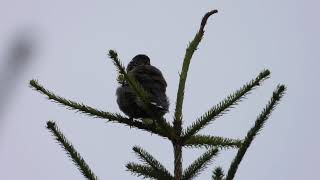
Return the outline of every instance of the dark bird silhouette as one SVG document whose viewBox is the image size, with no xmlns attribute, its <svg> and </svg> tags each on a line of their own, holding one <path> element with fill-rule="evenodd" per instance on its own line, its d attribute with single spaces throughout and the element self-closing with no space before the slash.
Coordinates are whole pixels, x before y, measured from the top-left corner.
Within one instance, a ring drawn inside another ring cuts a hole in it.
<svg viewBox="0 0 320 180">
<path fill-rule="evenodd" d="M 150 60 L 148 56 L 141 54 L 139 54 L 132 59 L 127 66 L 126 70 L 129 76 L 133 77 L 137 81 L 139 82 L 144 89 L 149 93 L 150 97 L 150 110 L 156 114 L 162 116 L 168 112 L 169 104 L 168 99 L 166 95 L 166 90 L 167 84 L 160 70 L 150 64 Z M 152 118 L 150 114 L 144 108 L 140 99 L 135 95 L 134 90 L 132 90 L 127 82 L 124 82 L 121 86 L 117 88 L 116 94 L 117 96 L 117 102 L 120 109 L 123 112 L 131 118 Z"/>
</svg>

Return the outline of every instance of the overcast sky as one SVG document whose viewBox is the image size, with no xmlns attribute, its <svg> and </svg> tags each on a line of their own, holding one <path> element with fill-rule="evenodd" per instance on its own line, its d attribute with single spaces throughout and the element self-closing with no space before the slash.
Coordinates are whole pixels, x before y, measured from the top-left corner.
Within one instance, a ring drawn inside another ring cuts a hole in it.
<svg viewBox="0 0 320 180">
<path fill-rule="evenodd" d="M 271 78 L 266 81 L 235 108 L 202 131 L 202 133 L 236 138 L 243 138 L 271 96 L 278 83 L 285 83 L 288 87 L 288 92 L 274 112 L 264 128 L 249 149 L 239 168 L 235 179 L 240 180 L 256 179 L 261 180 L 285 180 L 318 179 L 320 143 L 319 120 L 317 113 L 319 109 L 319 72 L 320 48 L 319 0 L 220 1 L 152 1 L 143 0 L 133 1 L 116 0 L 92 1 L 78 1 L 2 0 L 0 7 L 0 74 L 1 78 L 0 143 L 0 179 L 29 180 L 84 179 L 45 127 L 46 121 L 54 120 L 100 179 L 140 179 L 126 171 L 125 164 L 130 161 L 138 162 L 138 158 L 132 153 L 132 147 L 137 144 L 150 152 L 172 172 L 173 168 L 173 152 L 171 144 L 165 140 L 149 133 L 109 123 L 102 119 L 95 119 L 69 110 L 48 100 L 42 95 L 28 88 L 28 80 L 35 78 L 47 88 L 64 97 L 111 112 L 120 112 L 116 103 L 115 91 L 117 86 L 115 68 L 106 53 L 108 49 L 116 49 L 125 65 L 135 55 L 141 53 L 148 54 L 151 59 L 151 63 L 161 69 L 168 83 L 167 93 L 171 101 L 170 112 L 166 117 L 172 119 L 174 109 L 179 73 L 187 44 L 194 36 L 204 13 L 212 9 L 218 9 L 220 13 L 209 19 L 205 36 L 192 60 L 187 83 L 184 110 L 184 126 L 189 125 L 212 106 L 253 78 L 266 67 L 272 71 Z M 227 170 L 236 150 L 221 151 L 218 157 L 198 179 L 210 179 L 212 169 L 218 165 Z M 26 47 L 31 47 L 19 63 L 10 63 L 10 51 L 20 37 L 28 37 Z M 204 152 L 204 149 L 186 149 L 183 154 L 184 168 Z"/>
</svg>

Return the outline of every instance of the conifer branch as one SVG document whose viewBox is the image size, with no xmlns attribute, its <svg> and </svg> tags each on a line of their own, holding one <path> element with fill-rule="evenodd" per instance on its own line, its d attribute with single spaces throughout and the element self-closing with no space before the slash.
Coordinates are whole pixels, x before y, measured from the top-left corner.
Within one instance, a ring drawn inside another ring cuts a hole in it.
<svg viewBox="0 0 320 180">
<path fill-rule="evenodd" d="M 204 34 L 204 28 L 209 17 L 214 14 L 218 12 L 217 10 L 213 10 L 211 11 L 206 13 L 202 19 L 202 20 L 199 31 L 198 32 L 190 43 L 186 50 L 186 54 L 185 55 L 181 72 L 180 77 L 177 95 L 175 112 L 174 121 L 174 127 L 177 132 L 176 132 L 179 137 L 182 131 L 182 109 L 184 97 L 184 93 L 186 80 L 189 67 L 192 57 L 198 46 Z"/>
<path fill-rule="evenodd" d="M 125 67 L 120 60 L 116 51 L 110 49 L 108 54 L 117 69 L 118 73 L 117 82 L 121 85 L 129 85 L 133 91 L 146 112 L 154 122 L 148 124 L 147 121 L 140 121 L 125 117 L 117 113 L 106 112 L 74 101 L 63 98 L 46 89 L 35 80 L 30 80 L 30 86 L 44 95 L 49 99 L 68 108 L 93 117 L 106 119 L 111 122 L 123 124 L 132 127 L 150 132 L 169 139 L 172 142 L 174 154 L 174 177 L 170 173 L 162 164 L 149 153 L 140 147 L 134 145 L 133 150 L 144 164 L 139 164 L 130 162 L 126 166 L 127 170 L 139 177 L 162 180 L 191 180 L 200 174 L 213 160 L 218 154 L 219 150 L 225 148 L 238 148 L 237 153 L 231 164 L 226 176 L 221 167 L 215 168 L 212 172 L 212 180 L 233 180 L 239 166 L 247 150 L 256 136 L 261 130 L 274 109 L 284 95 L 286 88 L 284 85 L 278 85 L 271 98 L 263 110 L 257 118 L 254 125 L 248 132 L 244 140 L 227 138 L 216 136 L 204 135 L 198 134 L 200 130 L 207 126 L 216 119 L 226 113 L 237 104 L 256 87 L 260 86 L 261 82 L 269 78 L 270 70 L 264 70 L 255 78 L 214 106 L 197 119 L 193 124 L 185 129 L 182 128 L 183 118 L 182 112 L 185 92 L 186 81 L 190 64 L 194 53 L 197 49 L 204 35 L 204 29 L 210 16 L 217 13 L 217 10 L 213 10 L 206 13 L 203 17 L 198 31 L 187 47 L 183 61 L 179 82 L 173 120 L 173 125 L 164 118 L 161 113 L 152 110 L 150 101 L 151 99 L 151 94 L 143 88 L 139 81 L 137 81 L 131 73 L 126 71 Z M 61 132 L 54 122 L 48 120 L 47 128 L 52 134 L 83 175 L 90 180 L 96 180 L 98 179 L 94 174 L 81 156 Z M 199 148 L 204 147 L 208 150 L 197 159 L 183 171 L 182 164 L 182 147 L 195 147 Z"/>
<path fill-rule="evenodd" d="M 184 146 L 187 147 L 203 147 L 208 148 L 212 147 L 225 148 L 238 148 L 241 146 L 242 142 L 242 141 L 238 139 L 234 139 L 216 136 L 202 135 L 193 135 L 195 136 L 191 136 L 185 143 Z"/>
<path fill-rule="evenodd" d="M 136 175 L 139 177 L 143 177 L 143 179 L 150 178 L 150 179 L 163 180 L 173 180 L 173 178 L 171 177 L 165 177 L 159 172 L 155 170 L 150 166 L 146 165 L 142 165 L 134 163 L 131 162 L 126 165 L 127 170 Z"/>
<path fill-rule="evenodd" d="M 241 147 L 239 149 L 234 159 L 231 164 L 226 177 L 226 180 L 233 180 L 239 165 L 245 154 L 247 150 L 256 136 L 263 127 L 266 121 L 270 116 L 272 112 L 283 96 L 287 88 L 283 85 L 279 85 L 273 93 L 273 95 L 271 99 L 261 113 L 257 118 L 254 125 L 248 132 Z"/>
<path fill-rule="evenodd" d="M 67 153 L 68 155 L 74 163 L 78 168 L 81 173 L 89 180 L 96 180 L 98 179 L 96 175 L 94 175 L 94 174 L 83 158 L 81 156 L 74 148 L 72 145 L 66 138 L 56 125 L 55 122 L 49 121 L 47 123 L 47 129 L 49 129 L 50 130 L 52 134 L 61 146 Z"/>
<path fill-rule="evenodd" d="M 218 149 L 216 148 L 211 148 L 207 151 L 197 159 L 184 171 L 182 180 L 190 180 L 197 176 L 202 171 L 206 168 L 206 167 L 213 159 L 218 153 Z"/>
<path fill-rule="evenodd" d="M 133 150 L 137 155 L 140 159 L 141 160 L 151 167 L 152 167 L 154 171 L 156 171 L 160 174 L 162 174 L 162 177 L 166 177 L 168 179 L 173 179 L 173 178 L 169 171 L 157 160 L 150 154 L 141 148 L 137 146 L 133 147 Z"/>
<path fill-rule="evenodd" d="M 192 125 L 187 128 L 184 134 L 184 141 L 188 140 L 192 135 L 194 135 L 214 120 L 230 110 L 233 106 L 237 105 L 249 92 L 255 88 L 255 87 L 260 86 L 261 82 L 269 78 L 270 72 L 269 70 L 265 70 L 261 72 L 260 73 L 257 77 L 246 84 L 238 90 L 213 107 L 202 116 L 195 121 Z"/>
<path fill-rule="evenodd" d="M 213 171 L 212 180 L 223 180 L 224 174 L 224 172 L 221 167 L 218 167 Z"/>
<path fill-rule="evenodd" d="M 141 100 L 143 101 L 143 105 L 148 106 L 146 105 L 150 103 L 149 96 L 150 96 L 148 92 L 144 90 L 144 89 L 140 84 L 140 83 L 135 80 L 135 79 L 128 75 L 126 71 L 125 70 L 125 66 L 124 68 L 123 64 L 118 57 L 118 56 L 117 52 L 113 50 L 109 50 L 109 56 L 113 61 L 113 62 L 117 69 L 118 73 L 118 74 L 123 75 L 125 79 L 129 84 L 130 86 Z"/>
<path fill-rule="evenodd" d="M 159 128 L 164 132 L 165 132 L 166 136 L 170 139 L 172 138 L 172 129 L 171 125 L 167 122 L 165 118 L 161 117 L 155 112 L 150 109 L 150 101 L 149 97 L 150 97 L 149 93 L 141 86 L 141 84 L 132 77 L 128 75 L 118 56 L 117 52 L 113 50 L 109 50 L 109 57 L 111 58 L 119 73 L 123 75 L 125 80 L 129 83 L 129 86 L 133 89 L 136 94 L 141 100 L 144 107 L 150 115 L 154 119 L 156 124 L 159 124 Z"/>
<path fill-rule="evenodd" d="M 140 129 L 156 134 L 163 137 L 169 138 L 167 134 L 163 131 L 160 129 L 153 126 L 142 123 L 141 122 L 124 117 L 119 114 L 102 111 L 83 104 L 84 103 L 78 103 L 74 101 L 66 99 L 57 95 L 46 89 L 35 80 L 31 80 L 30 82 L 30 86 L 34 88 L 34 90 L 38 91 L 47 96 L 48 99 L 52 100 L 57 103 L 67 106 L 70 109 L 75 110 L 77 111 L 96 118 L 101 118 L 109 120 L 109 121 L 123 124 Z"/>
</svg>

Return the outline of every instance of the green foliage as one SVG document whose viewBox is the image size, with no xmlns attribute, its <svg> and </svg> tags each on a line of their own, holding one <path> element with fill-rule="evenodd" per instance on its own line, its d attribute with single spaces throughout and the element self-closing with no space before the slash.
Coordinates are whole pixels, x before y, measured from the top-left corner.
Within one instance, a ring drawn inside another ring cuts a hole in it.
<svg viewBox="0 0 320 180">
<path fill-rule="evenodd" d="M 271 99 L 261 113 L 257 118 L 254 125 L 248 132 L 241 147 L 240 147 L 236 156 L 232 162 L 228 171 L 226 178 L 226 180 L 232 180 L 234 177 L 239 165 L 247 150 L 256 136 L 261 130 L 265 123 L 268 118 L 270 117 L 271 113 L 279 102 L 280 100 L 283 96 L 287 88 L 283 85 L 279 85 L 275 91 L 274 90 L 273 95 Z"/>
<path fill-rule="evenodd" d="M 36 90 L 47 96 L 49 100 L 53 100 L 55 102 L 63 105 L 69 107 L 67 108 L 72 109 L 90 116 L 97 118 L 101 118 L 109 120 L 111 122 L 119 123 L 124 124 L 130 127 L 134 127 L 140 129 L 145 130 L 152 133 L 157 134 L 163 137 L 169 138 L 165 132 L 160 129 L 153 126 L 148 125 L 136 120 L 132 120 L 126 117 L 124 117 L 117 113 L 113 113 L 107 112 L 93 108 L 82 103 L 78 103 L 71 100 L 66 99 L 57 95 L 46 89 L 41 85 L 39 84 L 37 80 L 31 80 L 30 82 L 30 86 Z"/>
<path fill-rule="evenodd" d="M 76 110 L 79 112 L 84 113 L 90 116 L 101 118 L 109 119 L 111 121 L 125 122 L 128 121 L 128 118 L 124 117 L 119 114 L 115 113 L 103 112 L 105 111 L 98 110 L 89 106 L 87 106 L 82 103 L 78 103 L 74 101 L 66 99 L 57 95 L 56 95 L 52 92 L 48 90 L 46 90 L 42 85 L 41 86 L 37 80 L 31 80 L 30 82 L 30 86 L 36 90 L 47 96 L 48 99 L 66 106 L 74 110 Z"/>
<path fill-rule="evenodd" d="M 270 70 L 264 70 L 254 79 L 235 92 L 213 107 L 202 116 L 195 121 L 191 126 L 187 128 L 184 134 L 184 140 L 188 140 L 191 136 L 195 134 L 206 126 L 211 122 L 228 111 L 242 99 L 244 98 L 247 93 L 252 90 L 256 87 L 260 85 L 262 81 L 268 78 L 270 74 Z"/>
<path fill-rule="evenodd" d="M 53 121 L 48 121 L 47 124 L 47 129 L 49 129 L 50 130 L 52 134 L 61 146 L 67 153 L 71 159 L 78 168 L 81 173 L 89 180 L 96 180 L 98 179 L 91 170 L 85 161 L 81 156 L 74 148 L 71 143 L 69 143 L 65 136 L 62 133 Z"/>
<path fill-rule="evenodd" d="M 172 175 L 169 172 L 163 165 L 150 154 L 141 148 L 137 146 L 136 146 L 132 148 L 134 149 L 133 150 L 137 155 L 140 159 L 142 161 L 148 165 L 153 168 L 153 170 L 157 172 L 162 178 L 169 179 L 173 179 Z"/>
<path fill-rule="evenodd" d="M 242 142 L 241 140 L 237 139 L 226 138 L 222 137 L 205 135 L 193 135 L 195 136 L 191 136 L 184 144 L 185 147 L 201 147 L 208 148 L 212 147 L 227 148 L 238 148 L 241 146 Z"/>
<path fill-rule="evenodd" d="M 162 174 L 155 170 L 151 167 L 146 165 L 142 165 L 134 163 L 128 163 L 126 166 L 128 170 L 129 171 L 134 174 L 145 179 L 147 178 L 161 180 L 170 180 L 173 178 L 167 177 L 163 177 Z"/>
<path fill-rule="evenodd" d="M 224 173 L 221 167 L 217 167 L 213 172 L 212 179 L 215 180 L 223 180 L 224 174 Z"/>
<path fill-rule="evenodd" d="M 218 153 L 218 149 L 214 148 L 211 148 L 197 159 L 184 171 L 182 180 L 190 180 L 197 176 L 200 172 L 204 170 L 207 166 Z"/>
<path fill-rule="evenodd" d="M 198 32 L 195 36 L 193 40 L 190 42 L 188 47 L 187 47 L 184 59 L 180 76 L 179 84 L 177 94 L 176 106 L 175 110 L 174 123 L 174 127 L 176 131 L 176 134 L 180 136 L 182 131 L 182 109 L 184 97 L 184 92 L 187 75 L 192 57 L 198 46 L 204 34 L 204 28 L 209 17 L 214 14 L 218 12 L 217 10 L 213 10 L 207 13 L 206 13 L 202 20 L 199 31 Z"/>
<path fill-rule="evenodd" d="M 203 171 L 217 155 L 219 150 L 224 150 L 232 148 L 236 148 L 238 151 L 229 168 L 226 177 L 221 167 L 218 167 L 212 171 L 212 180 L 233 180 L 239 165 L 251 143 L 262 128 L 268 118 L 285 93 L 286 87 L 280 84 L 273 93 L 273 96 L 256 120 L 254 125 L 248 132 L 246 136 L 243 140 L 207 135 L 198 134 L 200 130 L 207 126 L 216 119 L 226 113 L 243 99 L 249 93 L 270 76 L 270 70 L 264 70 L 255 78 L 214 106 L 201 116 L 190 126 L 186 128 L 182 127 L 183 117 L 182 113 L 185 87 L 188 72 L 192 57 L 204 35 L 204 28 L 209 17 L 217 12 L 217 10 L 207 12 L 202 19 L 199 30 L 187 48 L 185 54 L 180 76 L 175 109 L 173 120 L 173 126 L 164 118 L 157 115 L 159 113 L 150 111 L 150 106 L 149 93 L 134 78 L 127 74 L 124 66 L 120 60 L 116 51 L 110 50 L 109 55 L 118 72 L 118 76 L 117 80 L 119 84 L 128 83 L 136 95 L 142 101 L 144 107 L 152 117 L 151 123 L 146 123 L 143 121 L 129 118 L 116 113 L 107 112 L 61 97 L 46 89 L 35 80 L 30 80 L 30 86 L 35 90 L 43 94 L 49 99 L 55 102 L 66 106 L 70 109 L 83 113 L 92 117 L 107 119 L 108 121 L 122 124 L 149 132 L 165 138 L 171 142 L 173 146 L 174 158 L 174 173 L 173 175 L 156 159 L 148 152 L 137 146 L 133 147 L 133 150 L 144 164 L 130 163 L 126 165 L 128 171 L 140 177 L 145 178 L 165 180 L 189 180 L 193 179 Z M 58 129 L 54 122 L 48 121 L 47 127 L 74 162 L 84 176 L 88 179 L 97 179 L 89 167 L 81 157 Z M 183 148 L 205 148 L 208 150 L 203 154 L 184 170 L 182 166 Z"/>
</svg>

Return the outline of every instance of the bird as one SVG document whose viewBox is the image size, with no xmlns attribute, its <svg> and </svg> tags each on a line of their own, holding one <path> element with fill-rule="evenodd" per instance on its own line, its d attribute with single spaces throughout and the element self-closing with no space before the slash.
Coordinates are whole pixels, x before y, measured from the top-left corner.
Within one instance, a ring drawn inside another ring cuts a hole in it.
<svg viewBox="0 0 320 180">
<path fill-rule="evenodd" d="M 129 76 L 134 78 L 143 88 L 149 94 L 149 98 L 150 102 L 149 107 L 153 114 L 158 114 L 156 115 L 162 116 L 168 112 L 169 106 L 169 101 L 166 92 L 167 83 L 160 70 L 154 66 L 150 65 L 150 59 L 147 55 L 143 54 L 138 54 L 129 62 L 126 68 L 126 72 Z M 116 89 L 117 103 L 121 111 L 127 115 L 131 119 L 153 119 L 152 115 L 144 107 L 140 98 L 136 95 L 134 91 L 130 86 L 128 82 L 125 81 Z"/>
</svg>

